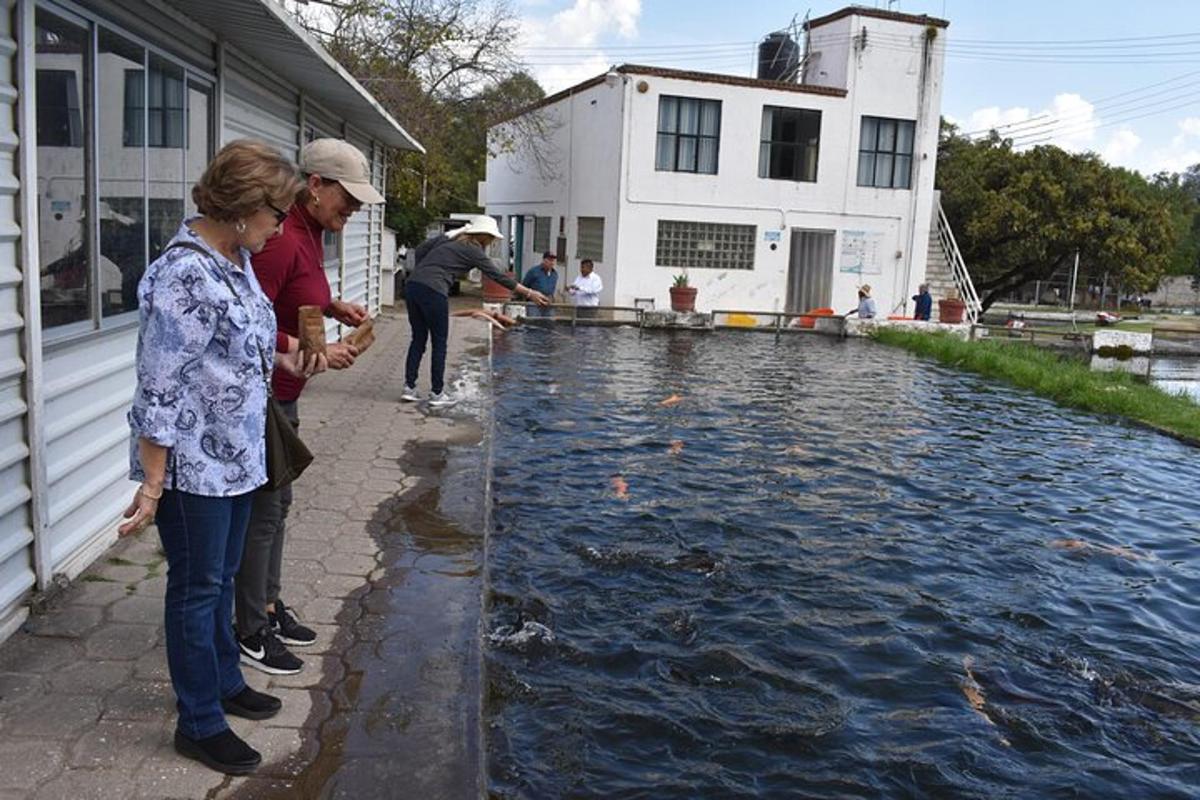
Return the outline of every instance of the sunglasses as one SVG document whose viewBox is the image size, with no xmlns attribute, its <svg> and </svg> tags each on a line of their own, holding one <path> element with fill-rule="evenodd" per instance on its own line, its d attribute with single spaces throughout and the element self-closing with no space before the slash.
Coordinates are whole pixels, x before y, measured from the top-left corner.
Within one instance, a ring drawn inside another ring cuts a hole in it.
<svg viewBox="0 0 1200 800">
<path fill-rule="evenodd" d="M 266 205 L 274 214 L 277 224 L 282 224 L 287 219 L 289 212 L 281 210 L 270 203 L 266 203 Z"/>
</svg>

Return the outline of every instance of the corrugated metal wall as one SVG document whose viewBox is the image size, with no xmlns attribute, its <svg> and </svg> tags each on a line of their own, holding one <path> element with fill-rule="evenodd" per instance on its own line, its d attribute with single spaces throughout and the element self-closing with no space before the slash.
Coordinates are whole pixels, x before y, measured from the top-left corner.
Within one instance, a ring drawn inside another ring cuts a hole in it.
<svg viewBox="0 0 1200 800">
<path fill-rule="evenodd" d="M 369 260 L 368 307 L 372 315 L 378 315 L 381 309 L 381 287 L 383 264 L 383 245 L 385 204 L 378 204 L 369 207 Z M 372 142 L 372 150 L 368 153 L 372 166 L 372 181 L 381 193 L 385 193 L 386 149 L 377 142 Z"/>
<path fill-rule="evenodd" d="M 272 80 L 267 72 L 248 58 L 228 48 L 225 57 L 225 81 L 222 144 L 243 137 L 257 138 L 274 146 L 291 159 L 298 158 L 299 126 L 299 96 L 291 88 Z"/>
<path fill-rule="evenodd" d="M 22 599 L 35 582 L 31 545 L 34 539 L 30 503 L 31 497 L 29 451 L 26 432 L 26 398 L 24 393 L 23 322 L 21 311 L 22 270 L 18 267 L 19 209 L 16 203 L 19 185 L 14 157 L 18 145 L 13 108 L 16 100 L 16 45 L 12 28 L 14 2 L 0 2 L 0 129 L 0 640 L 23 618 Z"/>
<path fill-rule="evenodd" d="M 343 268 L 344 284 L 342 288 L 342 300 L 367 305 L 370 282 L 370 217 L 373 207 L 368 206 L 352 216 L 343 231 Z M 372 152 L 372 144 L 370 140 L 352 132 L 346 139 L 358 148 L 370 159 Z"/>
</svg>

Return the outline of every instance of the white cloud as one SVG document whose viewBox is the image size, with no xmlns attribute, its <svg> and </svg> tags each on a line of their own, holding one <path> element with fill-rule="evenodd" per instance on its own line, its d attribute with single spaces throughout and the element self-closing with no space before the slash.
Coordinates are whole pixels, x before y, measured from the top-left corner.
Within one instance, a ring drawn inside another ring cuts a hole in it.
<svg viewBox="0 0 1200 800">
<path fill-rule="evenodd" d="M 535 77 L 549 94 L 604 72 L 613 62 L 597 44 L 606 35 L 615 35 L 627 40 L 636 39 L 641 13 L 641 0 L 573 0 L 569 6 L 547 16 L 536 16 L 529 13 L 534 7 L 526 5 L 521 27 L 521 52 L 528 60 Z M 595 47 L 594 51 L 540 51 L 538 47 L 549 44 L 582 48 Z"/>
<path fill-rule="evenodd" d="M 1150 155 L 1144 171 L 1154 173 L 1161 171 L 1174 172 L 1181 172 L 1191 166 L 1200 163 L 1200 117 L 1188 117 L 1176 122 L 1176 133 L 1171 139 L 1167 146 L 1154 149 Z"/>
<path fill-rule="evenodd" d="M 965 127 L 967 131 L 980 132 L 995 129 L 1004 137 L 1011 138 L 1018 147 L 1040 144 L 1052 144 L 1070 150 L 1092 149 L 1099 121 L 1093 105 L 1076 93 L 1059 93 L 1047 108 L 1035 112 L 1028 108 L 1019 106 L 1003 109 L 997 106 L 986 107 L 972 112 Z"/>
<path fill-rule="evenodd" d="M 1106 145 L 1101 149 L 1100 153 L 1104 160 L 1112 164 L 1127 165 L 1131 158 L 1142 142 L 1141 137 L 1128 128 L 1123 128 L 1112 133 Z"/>
</svg>

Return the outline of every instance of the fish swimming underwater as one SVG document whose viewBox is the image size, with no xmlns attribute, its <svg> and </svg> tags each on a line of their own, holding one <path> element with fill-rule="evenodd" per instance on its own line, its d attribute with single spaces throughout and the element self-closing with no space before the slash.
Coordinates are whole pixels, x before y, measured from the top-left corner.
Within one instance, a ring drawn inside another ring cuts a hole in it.
<svg viewBox="0 0 1200 800">
<path fill-rule="evenodd" d="M 611 479 L 611 483 L 615 497 L 621 500 L 625 500 L 629 499 L 628 490 L 628 484 L 621 475 L 613 475 Z"/>
<path fill-rule="evenodd" d="M 659 407 L 672 407 L 682 402 L 684 398 L 677 394 L 673 394 L 668 397 L 659 403 Z"/>
<path fill-rule="evenodd" d="M 1086 553 L 1094 552 L 1117 556 L 1133 561 L 1142 560 L 1155 560 L 1154 556 L 1144 556 L 1129 548 L 1112 545 L 1091 543 L 1081 539 L 1070 538 L 1051 541 L 1049 546 L 1053 548 Z"/>
<path fill-rule="evenodd" d="M 963 666 L 965 673 L 965 679 L 961 686 L 962 691 L 974 711 L 991 725 L 997 727 L 996 723 L 988 712 L 985 697 L 982 688 L 976 679 L 972 670 L 974 660 L 969 654 L 963 657 Z M 999 741 L 1006 746 L 1011 746 L 1007 739 L 1001 736 Z"/>
<path fill-rule="evenodd" d="M 668 455 L 678 455 L 684 448 L 684 443 L 680 440 L 673 440 L 670 444 L 668 450 Z"/>
</svg>

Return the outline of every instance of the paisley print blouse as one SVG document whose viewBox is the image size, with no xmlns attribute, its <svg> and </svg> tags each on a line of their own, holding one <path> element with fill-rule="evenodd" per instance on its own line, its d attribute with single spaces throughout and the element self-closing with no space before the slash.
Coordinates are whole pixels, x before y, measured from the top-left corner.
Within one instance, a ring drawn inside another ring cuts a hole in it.
<svg viewBox="0 0 1200 800">
<path fill-rule="evenodd" d="M 131 479 L 145 480 L 137 445 L 140 436 L 169 449 L 165 487 L 193 494 L 214 497 L 234 496 L 254 490 L 266 482 L 265 446 L 266 378 L 263 373 L 273 362 L 276 327 L 273 309 L 253 274 L 249 252 L 241 251 L 241 264 L 234 264 L 209 245 L 189 227 L 194 220 L 184 221 L 171 243 L 186 241 L 201 246 L 209 256 L 184 247 L 169 248 L 148 267 L 138 287 L 140 325 L 136 361 L 137 389 L 128 418 L 131 430 Z"/>
</svg>

